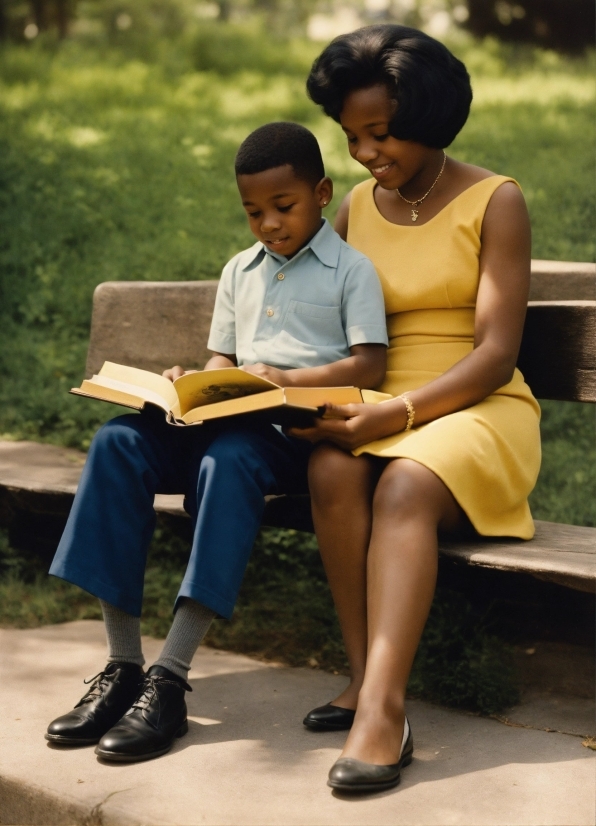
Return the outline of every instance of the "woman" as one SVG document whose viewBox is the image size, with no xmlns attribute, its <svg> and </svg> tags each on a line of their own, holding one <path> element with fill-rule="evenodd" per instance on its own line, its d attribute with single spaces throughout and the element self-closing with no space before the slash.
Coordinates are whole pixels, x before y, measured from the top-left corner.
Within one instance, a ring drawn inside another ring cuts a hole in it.
<svg viewBox="0 0 596 826">
<path fill-rule="evenodd" d="M 342 755 L 330 771 L 329 786 L 349 791 L 378 790 L 398 785 L 401 768 L 411 762 L 413 746 L 404 706 L 409 673 L 433 597 L 437 568 L 438 531 L 531 538 L 534 528 L 526 498 L 535 484 L 540 464 L 539 407 L 516 367 L 530 281 L 530 225 L 522 193 L 514 180 L 447 157 L 444 151 L 466 122 L 472 97 L 467 69 L 443 45 L 418 31 L 393 24 L 365 28 L 335 39 L 316 60 L 306 86 L 312 99 L 342 126 L 351 156 L 368 169 L 373 178 L 356 186 L 341 205 L 335 224 L 339 234 L 373 260 L 383 284 L 389 333 L 388 372 L 381 388 L 392 398 L 380 404 L 351 405 L 330 410 L 334 417 L 296 434 L 320 443 L 311 460 L 310 479 L 315 527 L 343 633 L 351 671 L 351 683 L 332 703 L 310 712 L 304 724 L 317 729 L 351 729 Z"/>
</svg>

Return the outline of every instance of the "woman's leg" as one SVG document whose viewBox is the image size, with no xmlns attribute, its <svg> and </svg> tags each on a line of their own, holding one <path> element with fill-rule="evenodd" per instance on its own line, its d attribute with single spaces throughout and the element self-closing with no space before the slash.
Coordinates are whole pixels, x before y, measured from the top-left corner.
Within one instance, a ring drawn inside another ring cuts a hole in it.
<svg viewBox="0 0 596 826">
<path fill-rule="evenodd" d="M 405 695 L 411 667 L 433 598 L 436 580 L 438 551 L 437 529 L 454 530 L 463 522 L 464 515 L 449 490 L 437 476 L 418 462 L 398 458 L 386 466 L 378 482 L 373 501 L 373 524 L 367 562 L 368 649 L 365 677 L 360 693 L 356 717 L 342 755 L 381 765 L 394 764 L 399 758 L 403 732 Z"/>
<path fill-rule="evenodd" d="M 364 677 L 367 643 L 366 598 L 366 557 L 370 538 L 374 484 L 377 477 L 376 469 L 369 457 L 355 457 L 331 445 L 323 444 L 318 447 L 311 457 L 309 467 L 309 485 L 311 493 L 313 520 L 323 562 L 335 603 L 350 666 L 351 683 L 332 703 L 344 708 L 356 709 L 358 694 Z"/>
</svg>

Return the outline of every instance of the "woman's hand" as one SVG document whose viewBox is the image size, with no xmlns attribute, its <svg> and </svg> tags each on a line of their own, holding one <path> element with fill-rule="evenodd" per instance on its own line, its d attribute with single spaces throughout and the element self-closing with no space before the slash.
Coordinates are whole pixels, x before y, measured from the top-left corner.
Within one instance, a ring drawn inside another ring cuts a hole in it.
<svg viewBox="0 0 596 826">
<path fill-rule="evenodd" d="M 407 417 L 405 405 L 400 398 L 387 402 L 372 404 L 327 405 L 324 417 L 316 420 L 312 428 L 292 428 L 288 430 L 289 435 L 316 443 L 320 441 L 330 441 L 345 450 L 351 450 L 375 440 L 400 432 L 405 428 Z"/>
<path fill-rule="evenodd" d="M 243 365 L 240 369 L 251 374 L 255 375 L 272 382 L 282 387 L 287 385 L 288 383 L 285 371 L 270 366 L 263 363 L 258 363 L 251 365 Z"/>
</svg>

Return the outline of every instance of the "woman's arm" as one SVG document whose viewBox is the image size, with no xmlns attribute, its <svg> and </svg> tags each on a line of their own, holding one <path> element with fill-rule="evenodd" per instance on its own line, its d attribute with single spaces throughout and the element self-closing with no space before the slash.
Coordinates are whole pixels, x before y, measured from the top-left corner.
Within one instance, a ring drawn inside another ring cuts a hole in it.
<svg viewBox="0 0 596 826">
<path fill-rule="evenodd" d="M 345 242 L 347 239 L 348 224 L 349 214 L 349 210 L 351 198 L 351 190 L 344 198 L 337 212 L 334 224 L 334 229 Z"/>
<path fill-rule="evenodd" d="M 488 205 L 482 227 L 480 265 L 480 277 L 475 316 L 474 350 L 440 377 L 421 388 L 409 394 L 416 409 L 416 421 L 420 424 L 480 402 L 511 380 L 517 361 L 523 330 L 530 284 L 531 233 L 529 217 L 524 199 L 518 187 L 512 183 L 505 183 L 496 190 Z"/>
<path fill-rule="evenodd" d="M 496 190 L 487 207 L 482 228 L 482 245 L 480 259 L 480 280 L 476 306 L 474 350 L 441 376 L 409 394 L 415 409 L 415 424 L 422 424 L 478 403 L 511 380 L 518 356 L 526 310 L 530 279 L 531 232 L 526 205 L 519 188 L 514 183 L 505 183 Z M 329 410 L 334 415 L 352 415 L 348 421 L 317 421 L 316 426 L 301 433 L 294 433 L 315 440 L 328 439 L 347 449 L 403 430 L 407 417 L 403 400 L 397 399 L 378 405 L 357 405 Z"/>
</svg>

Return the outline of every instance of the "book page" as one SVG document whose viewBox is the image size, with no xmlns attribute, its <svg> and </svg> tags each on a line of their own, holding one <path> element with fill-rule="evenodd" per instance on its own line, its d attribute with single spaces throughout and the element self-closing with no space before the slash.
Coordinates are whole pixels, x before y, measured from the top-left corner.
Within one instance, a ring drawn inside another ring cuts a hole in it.
<svg viewBox="0 0 596 826">
<path fill-rule="evenodd" d="M 91 379 L 83 382 L 81 389 L 88 394 L 93 394 L 93 388 L 102 388 L 107 388 L 124 394 L 130 396 L 136 396 L 139 400 L 155 404 L 166 412 L 171 409 L 167 399 L 155 391 L 143 386 L 136 385 L 99 375 L 94 375 Z M 175 403 L 177 406 L 177 397 Z"/>
<path fill-rule="evenodd" d="M 327 403 L 341 405 L 353 403 L 362 403 L 362 393 L 357 387 L 286 387 L 284 391 L 287 403 L 292 405 L 317 408 Z"/>
<path fill-rule="evenodd" d="M 187 412 L 182 419 L 187 425 L 210 419 L 230 416 L 258 411 L 285 405 L 283 389 L 278 387 L 272 390 L 260 393 L 254 393 L 249 396 L 217 402 L 207 405 L 202 405 Z"/>
<path fill-rule="evenodd" d="M 126 393 L 110 388 L 97 385 L 90 380 L 84 380 L 80 388 L 72 388 L 69 393 L 96 400 L 100 400 L 129 407 L 138 410 L 142 410 L 146 401 L 139 396 Z"/>
<path fill-rule="evenodd" d="M 177 379 L 173 384 L 180 403 L 180 416 L 184 417 L 189 411 L 202 406 L 247 396 L 278 388 L 276 384 L 235 367 L 189 373 Z"/>
<path fill-rule="evenodd" d="M 362 392 L 363 401 L 366 403 L 380 403 L 386 401 L 392 400 L 394 397 L 390 394 L 379 391 L 364 389 L 360 392 Z"/>
<path fill-rule="evenodd" d="M 116 381 L 122 384 L 126 384 L 129 388 L 119 387 L 122 391 L 139 394 L 137 388 L 144 388 L 154 394 L 153 399 L 157 396 L 161 399 L 159 406 L 167 410 L 176 408 L 178 403 L 178 397 L 173 384 L 170 380 L 152 372 L 118 364 L 106 361 L 100 371 L 98 377 Z"/>
</svg>

